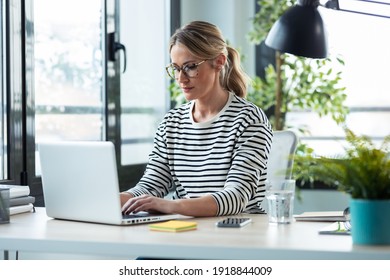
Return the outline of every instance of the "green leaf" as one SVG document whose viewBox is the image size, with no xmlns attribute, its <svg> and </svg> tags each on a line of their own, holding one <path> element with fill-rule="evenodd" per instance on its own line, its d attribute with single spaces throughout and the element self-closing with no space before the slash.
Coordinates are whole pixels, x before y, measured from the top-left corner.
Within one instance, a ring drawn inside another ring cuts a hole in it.
<svg viewBox="0 0 390 280">
<path fill-rule="evenodd" d="M 294 161 L 296 166 L 296 173 L 306 181 L 308 177 L 313 181 L 321 181 L 329 185 L 336 186 L 339 190 L 350 194 L 352 198 L 369 199 L 390 199 L 390 162 L 389 151 L 390 136 L 387 136 L 378 148 L 369 137 L 364 135 L 358 136 L 345 126 L 344 130 L 346 135 L 347 143 L 345 147 L 345 155 L 330 157 L 317 156 L 312 153 L 300 154 L 296 154 Z"/>
</svg>

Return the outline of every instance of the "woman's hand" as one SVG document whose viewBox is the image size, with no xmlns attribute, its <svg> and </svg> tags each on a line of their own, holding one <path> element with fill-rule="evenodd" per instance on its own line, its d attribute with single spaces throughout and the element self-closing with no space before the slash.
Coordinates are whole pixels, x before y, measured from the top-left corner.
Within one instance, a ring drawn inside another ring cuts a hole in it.
<svg viewBox="0 0 390 280">
<path fill-rule="evenodd" d="M 136 212 L 144 211 L 152 213 L 180 214 L 190 216 L 215 216 L 218 210 L 216 201 L 211 195 L 207 195 L 203 197 L 196 198 L 186 199 L 169 200 L 148 195 L 144 195 L 136 197 L 129 193 L 121 193 L 122 211 L 125 214 L 138 213 Z"/>
<path fill-rule="evenodd" d="M 123 204 L 122 208 L 122 212 L 125 214 L 138 213 L 136 212 L 145 211 L 151 213 L 169 213 L 167 214 L 173 213 L 173 206 L 175 201 L 168 200 L 161 198 L 156 197 L 149 195 L 143 195 L 136 197 L 131 197 Z"/>
</svg>

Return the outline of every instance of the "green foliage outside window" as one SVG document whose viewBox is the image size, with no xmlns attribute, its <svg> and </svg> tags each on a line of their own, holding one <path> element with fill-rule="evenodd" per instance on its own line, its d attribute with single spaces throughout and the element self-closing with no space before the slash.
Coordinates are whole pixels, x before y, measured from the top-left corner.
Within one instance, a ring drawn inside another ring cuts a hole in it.
<svg viewBox="0 0 390 280">
<path fill-rule="evenodd" d="M 315 181 L 320 181 L 341 191 L 350 194 L 352 198 L 359 199 L 390 199 L 390 136 L 385 137 L 384 141 L 379 146 L 374 144 L 372 140 L 366 135 L 359 136 L 354 133 L 345 127 L 346 139 L 347 143 L 345 147 L 345 153 L 342 155 L 336 155 L 333 157 L 316 156 L 312 154 L 308 154 L 303 156 L 297 156 L 295 160 L 297 164 L 295 169 L 300 178 L 307 181 L 311 184 Z"/>
<path fill-rule="evenodd" d="M 343 123 L 348 112 L 348 108 L 344 104 L 346 97 L 345 88 L 342 84 L 342 66 L 345 64 L 341 58 L 311 59 L 282 53 L 275 51 L 275 65 L 270 64 L 265 70 L 265 77 L 255 77 L 253 80 L 252 89 L 249 93 L 248 99 L 260 107 L 267 111 L 274 105 L 274 112 L 270 118 L 276 131 L 288 128 L 288 124 L 285 123 L 286 112 L 287 113 L 295 109 L 312 111 L 317 113 L 320 117 L 330 115 L 337 124 Z M 258 2 L 260 9 L 253 19 L 253 28 L 249 34 L 249 40 L 254 43 L 258 44 L 264 41 L 274 22 L 290 7 L 296 2 L 289 0 L 259 0 Z"/>
</svg>

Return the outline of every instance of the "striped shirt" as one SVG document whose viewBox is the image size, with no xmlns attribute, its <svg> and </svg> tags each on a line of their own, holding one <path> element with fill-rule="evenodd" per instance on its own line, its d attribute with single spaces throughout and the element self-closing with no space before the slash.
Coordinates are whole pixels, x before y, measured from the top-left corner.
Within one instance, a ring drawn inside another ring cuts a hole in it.
<svg viewBox="0 0 390 280">
<path fill-rule="evenodd" d="M 217 215 L 231 215 L 243 212 L 252 213 L 260 213 L 264 212 L 260 205 L 264 197 L 268 155 L 270 150 L 272 139 L 272 130 L 269 122 L 263 111 L 248 101 L 230 93 L 228 101 L 220 113 L 207 122 L 197 123 L 193 121 L 192 115 L 193 101 L 171 110 L 166 115 L 158 127 L 154 141 L 154 147 L 149 157 L 149 161 L 144 174 L 139 183 L 128 191 L 135 196 L 150 194 L 161 198 L 167 195 L 171 187 L 175 185 L 174 199 L 194 198 L 206 195 L 212 195 L 217 203 L 218 209 Z"/>
</svg>

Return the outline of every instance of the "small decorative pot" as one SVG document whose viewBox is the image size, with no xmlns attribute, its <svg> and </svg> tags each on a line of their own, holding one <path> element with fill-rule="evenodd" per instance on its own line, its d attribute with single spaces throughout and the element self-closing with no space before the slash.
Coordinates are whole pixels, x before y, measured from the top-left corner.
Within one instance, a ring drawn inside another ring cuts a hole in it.
<svg viewBox="0 0 390 280">
<path fill-rule="evenodd" d="M 357 199 L 351 199 L 349 204 L 350 208 L 352 229 L 351 230 L 352 239 L 354 244 L 367 245 L 381 245 L 390 244 L 390 200 L 379 200 Z"/>
</svg>

